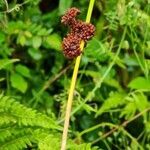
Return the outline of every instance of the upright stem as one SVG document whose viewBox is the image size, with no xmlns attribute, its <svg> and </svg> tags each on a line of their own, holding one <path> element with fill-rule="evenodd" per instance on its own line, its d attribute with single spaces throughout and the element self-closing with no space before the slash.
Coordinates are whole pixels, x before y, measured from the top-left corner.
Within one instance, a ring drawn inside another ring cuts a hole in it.
<svg viewBox="0 0 150 150">
<path fill-rule="evenodd" d="M 70 88 L 68 99 L 67 104 L 65 118 L 63 133 L 62 137 L 61 150 L 65 150 L 66 149 L 67 137 L 69 125 L 69 123 L 71 111 L 72 106 L 73 98 L 74 91 L 77 78 L 77 76 L 78 72 L 81 59 L 81 55 L 77 57 L 76 60 L 76 61 L 74 69 L 72 78 Z M 87 14 L 86 21 L 88 24 L 90 21 L 92 13 L 95 0 L 90 0 L 90 1 Z M 81 50 L 82 52 L 84 47 L 84 42 L 82 41 L 80 46 Z"/>
</svg>

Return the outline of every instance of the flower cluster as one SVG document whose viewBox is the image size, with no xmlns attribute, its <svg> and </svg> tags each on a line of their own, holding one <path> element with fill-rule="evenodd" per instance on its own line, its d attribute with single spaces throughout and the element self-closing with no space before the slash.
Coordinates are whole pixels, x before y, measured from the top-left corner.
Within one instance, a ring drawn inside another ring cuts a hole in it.
<svg viewBox="0 0 150 150">
<path fill-rule="evenodd" d="M 76 19 L 76 17 L 80 12 L 80 10 L 74 7 L 72 8 L 71 8 L 66 12 L 64 16 L 62 16 L 61 23 L 63 23 L 63 24 L 72 26 L 74 23 Z"/>
<path fill-rule="evenodd" d="M 63 46 L 63 52 L 66 57 L 70 59 L 74 59 L 72 58 L 79 56 L 81 54 L 80 45 L 81 40 L 79 39 L 77 35 L 71 33 L 67 35 L 68 36 L 64 38 L 63 41 L 62 48 Z"/>
<path fill-rule="evenodd" d="M 80 10 L 74 7 L 68 10 L 62 18 L 61 21 L 64 25 L 68 25 L 70 28 L 70 33 L 64 38 L 62 43 L 63 51 L 64 54 L 67 58 L 72 59 L 80 55 L 81 53 L 80 44 L 83 39 L 84 42 L 88 42 L 86 41 L 89 40 L 94 36 L 95 26 L 90 23 L 86 23 L 80 20 L 77 20 L 76 17 L 80 12 Z"/>
</svg>

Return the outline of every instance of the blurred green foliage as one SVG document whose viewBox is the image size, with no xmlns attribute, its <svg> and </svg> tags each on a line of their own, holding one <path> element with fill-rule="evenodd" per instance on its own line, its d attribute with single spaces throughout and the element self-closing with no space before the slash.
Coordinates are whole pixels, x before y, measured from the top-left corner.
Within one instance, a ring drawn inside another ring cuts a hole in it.
<svg viewBox="0 0 150 150">
<path fill-rule="evenodd" d="M 150 0 L 96 0 L 91 21 L 96 27 L 95 37 L 86 44 L 83 54 L 74 96 L 74 101 L 69 131 L 67 150 L 97 150 L 125 149 L 130 150 L 150 150 Z M 0 0 L 0 92 L 3 93 L 0 97 L 0 150 L 38 149 L 45 150 L 55 150 L 60 149 L 61 136 L 68 92 L 74 64 L 74 60 L 68 60 L 62 55 L 61 41 L 66 34 L 68 29 L 60 24 L 60 18 L 69 7 L 78 7 L 82 12 L 79 18 L 85 20 L 87 10 L 89 1 L 85 0 L 59 0 L 55 1 L 49 0 Z"/>
</svg>

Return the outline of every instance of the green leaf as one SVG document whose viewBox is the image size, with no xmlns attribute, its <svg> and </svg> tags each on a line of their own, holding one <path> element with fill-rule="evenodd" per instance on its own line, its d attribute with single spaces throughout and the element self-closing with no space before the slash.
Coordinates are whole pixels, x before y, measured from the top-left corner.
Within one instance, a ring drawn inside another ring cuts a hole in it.
<svg viewBox="0 0 150 150">
<path fill-rule="evenodd" d="M 106 111 L 107 111 L 113 108 L 117 108 L 116 107 L 125 103 L 125 98 L 124 100 L 125 94 L 123 93 L 111 93 L 109 98 L 105 100 L 105 101 L 98 111 L 97 112 L 96 116 L 100 115 Z"/>
<path fill-rule="evenodd" d="M 17 40 L 20 45 L 23 46 L 25 45 L 26 41 L 26 37 L 24 35 L 20 35 L 18 38 L 18 40 Z"/>
<path fill-rule="evenodd" d="M 36 49 L 32 48 L 31 47 L 28 51 L 29 55 L 34 59 L 36 60 L 40 60 L 42 57 L 42 55 L 40 51 Z"/>
<path fill-rule="evenodd" d="M 68 141 L 67 149 L 70 150 L 92 150 L 91 143 L 84 143 L 78 144 L 71 142 L 73 141 Z"/>
<path fill-rule="evenodd" d="M 102 76 L 101 72 L 99 72 L 91 70 L 82 70 L 78 72 L 81 73 L 82 73 L 86 75 L 87 76 L 91 76 L 92 77 L 94 82 L 97 83 L 100 79 Z M 118 81 L 112 78 L 106 78 L 106 80 L 105 78 L 103 82 L 110 86 L 117 88 L 118 90 L 122 90 L 120 85 Z"/>
<path fill-rule="evenodd" d="M 24 32 L 24 33 L 26 37 L 31 38 L 32 36 L 31 32 L 27 31 Z"/>
<path fill-rule="evenodd" d="M 86 57 L 91 58 L 95 60 L 101 60 L 102 58 L 101 59 L 102 55 L 106 52 L 106 47 L 99 41 L 95 38 L 92 39 L 92 40 L 88 42 L 87 47 L 86 47 L 84 52 L 85 56 L 88 56 Z"/>
<path fill-rule="evenodd" d="M 143 77 L 138 77 L 134 79 L 128 84 L 128 86 L 129 88 L 134 89 L 141 89 L 150 90 L 150 79 L 147 79 Z"/>
<path fill-rule="evenodd" d="M 4 33 L 0 32 L 0 43 L 4 42 L 5 38 L 5 37 Z"/>
<path fill-rule="evenodd" d="M 38 31 L 37 35 L 40 36 L 44 36 L 48 35 L 48 30 L 47 32 L 46 28 L 42 28 Z"/>
<path fill-rule="evenodd" d="M 126 39 L 125 42 L 124 40 L 121 47 L 125 49 L 129 49 L 130 47 L 129 43 Z"/>
<path fill-rule="evenodd" d="M 120 117 L 121 119 L 124 115 L 125 117 L 125 119 L 129 119 L 133 117 L 136 112 L 136 109 L 135 104 L 132 100 L 131 102 L 127 103 L 121 112 Z"/>
<path fill-rule="evenodd" d="M 11 75 L 10 80 L 13 87 L 17 89 L 23 93 L 25 93 L 27 89 L 28 86 L 27 83 L 24 78 L 20 75 L 16 73 L 12 74 Z"/>
<path fill-rule="evenodd" d="M 123 60 L 126 65 L 129 66 L 139 66 L 139 64 L 135 56 L 133 55 L 126 54 Z"/>
<path fill-rule="evenodd" d="M 104 81 L 104 83 L 108 85 L 116 88 L 121 91 L 122 91 L 122 88 L 118 81 L 119 80 L 116 80 L 112 78 L 106 78 Z"/>
<path fill-rule="evenodd" d="M 13 63 L 19 61 L 19 59 L 4 59 L 0 60 L 0 70 L 8 66 L 8 65 Z"/>
<path fill-rule="evenodd" d="M 122 59 L 118 56 L 117 55 L 115 62 L 118 66 L 124 69 L 126 69 L 126 67 L 124 63 L 123 59 Z M 112 60 L 113 60 L 115 56 L 115 53 L 111 52 L 112 53 L 109 53 L 111 61 Z"/>
<path fill-rule="evenodd" d="M 141 92 L 142 93 L 133 94 L 133 97 L 135 101 L 136 106 L 139 111 L 142 111 L 146 109 L 147 107 L 148 109 L 149 104 L 146 96 Z"/>
<path fill-rule="evenodd" d="M 33 47 L 35 48 L 39 48 L 41 46 L 42 42 L 42 38 L 38 36 L 34 36 L 36 37 L 33 37 L 32 42 Z"/>
<path fill-rule="evenodd" d="M 128 102 L 122 110 L 121 113 L 120 117 L 126 116 L 125 117 L 126 119 L 130 119 L 134 116 L 137 111 L 137 110 L 141 112 L 150 106 L 148 102 L 147 98 L 142 92 L 136 93 L 138 92 L 134 93 L 133 93 L 125 98 L 127 102 Z M 145 113 L 143 114 L 145 121 L 147 117 L 146 118 L 147 114 Z"/>
<path fill-rule="evenodd" d="M 73 0 L 60 0 L 59 3 L 59 13 L 60 15 L 64 14 L 66 10 L 70 7 L 71 7 Z"/>
<path fill-rule="evenodd" d="M 93 79 L 94 80 L 97 82 L 97 79 L 98 81 L 101 77 L 102 76 L 100 72 L 95 71 L 91 70 L 83 70 L 79 71 L 79 73 L 83 73 L 87 76 L 91 76 Z"/>
<path fill-rule="evenodd" d="M 16 69 L 16 73 L 17 72 L 23 76 L 26 77 L 30 78 L 31 77 L 30 70 L 25 66 L 20 64 L 18 65 L 17 65 L 15 69 Z"/>
<path fill-rule="evenodd" d="M 95 109 L 89 105 L 87 104 L 83 104 L 82 106 L 85 111 L 89 114 L 92 112 L 95 112 Z"/>
<path fill-rule="evenodd" d="M 46 40 L 46 44 L 51 48 L 57 50 L 61 50 L 61 37 L 57 34 L 53 34 L 49 36 L 48 36 Z"/>
<path fill-rule="evenodd" d="M 60 150 L 60 139 L 56 136 L 50 134 L 50 135 L 43 137 L 43 140 L 40 141 L 38 147 L 39 145 L 39 150 L 54 150 L 54 146 L 55 148 L 55 150 Z"/>
<path fill-rule="evenodd" d="M 0 78 L 0 82 L 4 81 L 6 79 L 4 78 Z"/>
</svg>

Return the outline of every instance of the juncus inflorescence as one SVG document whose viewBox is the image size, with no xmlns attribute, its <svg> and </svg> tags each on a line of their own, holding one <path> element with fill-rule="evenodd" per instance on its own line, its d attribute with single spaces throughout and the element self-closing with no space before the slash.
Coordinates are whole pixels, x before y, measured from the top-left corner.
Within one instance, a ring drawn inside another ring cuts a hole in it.
<svg viewBox="0 0 150 150">
<path fill-rule="evenodd" d="M 81 50 L 80 47 L 81 41 L 87 42 L 87 40 L 89 40 L 94 36 L 95 26 L 90 23 L 86 23 L 80 20 L 77 20 L 76 17 L 80 12 L 80 10 L 74 7 L 69 9 L 68 10 L 62 18 L 61 21 L 64 25 L 68 25 L 70 28 L 70 34 L 69 32 L 65 38 L 64 38 L 62 43 L 63 51 L 64 54 L 67 58 L 72 59 L 80 55 L 81 54 Z"/>
</svg>

